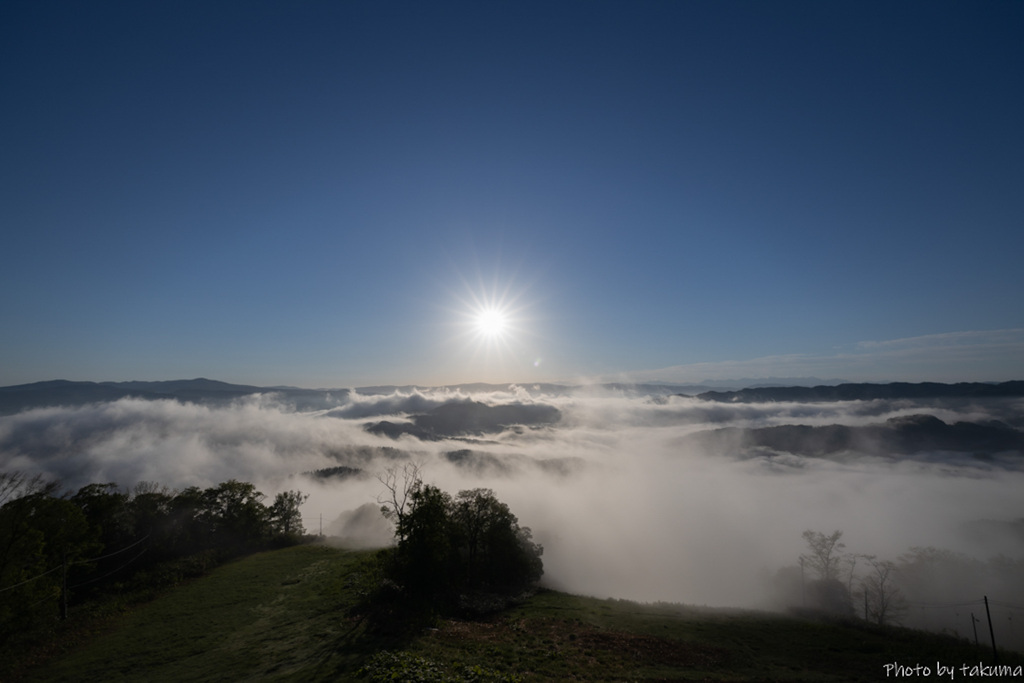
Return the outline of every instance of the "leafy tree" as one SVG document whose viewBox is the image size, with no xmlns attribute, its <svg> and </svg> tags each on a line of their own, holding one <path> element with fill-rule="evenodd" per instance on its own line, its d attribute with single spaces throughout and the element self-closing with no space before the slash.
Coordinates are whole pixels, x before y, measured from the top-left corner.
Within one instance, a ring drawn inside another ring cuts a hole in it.
<svg viewBox="0 0 1024 683">
<path fill-rule="evenodd" d="M 10 638 L 33 633 L 58 615 L 57 605 L 86 592 L 101 592 L 148 563 L 200 554 L 198 566 L 205 567 L 235 553 L 263 545 L 275 538 L 293 539 L 303 531 L 299 507 L 307 498 L 299 491 L 281 492 L 269 508 L 263 504 L 265 496 L 249 483 L 232 480 L 204 490 L 192 486 L 177 494 L 150 482 L 137 485 L 132 493 L 120 490 L 115 483 L 88 484 L 74 494 L 59 494 L 57 483 L 16 473 L 0 473 L 0 644 Z"/>
<path fill-rule="evenodd" d="M 172 517 L 174 496 L 168 489 L 146 482 L 136 486 L 127 507 L 127 514 L 129 519 L 133 537 L 138 538 L 149 536 L 150 556 L 157 559 L 173 555 L 175 535 Z"/>
<path fill-rule="evenodd" d="M 129 495 L 119 490 L 117 483 L 87 484 L 71 497 L 70 501 L 81 509 L 90 525 L 106 548 L 115 548 L 126 544 L 134 540 L 134 531 L 128 508 Z"/>
<path fill-rule="evenodd" d="M 41 619 L 56 617 L 64 570 L 90 557 L 102 547 L 91 532 L 88 521 L 80 508 L 65 498 L 56 496 L 56 484 L 48 484 L 30 488 L 28 494 L 10 498 L 0 508 L 0 585 L 5 589 L 0 604 L 0 641 L 15 632 L 30 629 Z"/>
<path fill-rule="evenodd" d="M 30 478 L 19 472 L 0 473 L 0 586 L 12 585 L 32 576 L 37 564 L 41 563 L 44 539 L 41 531 L 35 527 L 33 517 L 38 501 L 53 496 L 59 485 L 55 482 L 45 482 L 39 475 Z"/>
<path fill-rule="evenodd" d="M 533 543 L 530 529 L 520 527 L 517 519 L 506 504 L 499 501 L 491 489 L 474 489 L 459 492 L 452 509 L 453 535 L 463 559 L 463 570 L 465 578 L 470 584 L 506 587 L 536 582 L 542 574 L 541 547 Z"/>
<path fill-rule="evenodd" d="M 452 554 L 451 496 L 434 486 L 420 484 L 411 492 L 409 508 L 396 529 L 396 534 L 400 540 L 397 549 L 397 558 L 399 574 L 403 582 L 414 592 L 419 594 L 440 592 L 444 590 L 454 566 Z"/>
<path fill-rule="evenodd" d="M 301 505 L 308 499 L 308 495 L 303 494 L 299 491 L 284 491 L 277 494 L 274 501 L 269 510 L 269 523 L 273 533 L 285 535 L 301 535 L 305 532 L 300 509 Z"/>
<path fill-rule="evenodd" d="M 202 494 L 202 509 L 198 519 L 208 524 L 220 544 L 237 545 L 249 543 L 263 539 L 270 535 L 269 512 L 262 502 L 266 495 L 257 490 L 253 484 L 232 479 L 217 486 L 206 489 Z"/>
<path fill-rule="evenodd" d="M 512 592 L 537 581 L 543 573 L 542 547 L 533 542 L 530 529 L 519 526 L 518 520 L 507 505 L 498 500 L 491 489 L 462 490 L 455 498 L 436 487 L 417 481 L 408 492 L 400 515 L 392 508 L 396 526 L 397 547 L 392 551 L 389 567 L 386 571 L 390 578 L 417 596 L 450 597 L 469 591 Z M 397 491 L 386 483 L 392 495 Z"/>
<path fill-rule="evenodd" d="M 213 526 L 204 513 L 205 504 L 203 491 L 198 486 L 190 486 L 178 493 L 171 499 L 167 528 L 168 540 L 176 555 L 184 555 L 211 546 L 213 537 Z"/>
</svg>

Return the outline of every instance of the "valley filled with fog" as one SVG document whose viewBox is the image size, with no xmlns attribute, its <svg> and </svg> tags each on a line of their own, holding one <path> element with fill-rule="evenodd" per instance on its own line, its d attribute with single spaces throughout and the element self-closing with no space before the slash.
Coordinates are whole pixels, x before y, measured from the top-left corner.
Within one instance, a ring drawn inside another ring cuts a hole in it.
<svg viewBox="0 0 1024 683">
<path fill-rule="evenodd" d="M 544 585 L 570 592 L 639 600 L 772 609 L 787 607 L 781 578 L 807 549 L 802 532 L 842 530 L 847 552 L 897 561 L 915 547 L 939 549 L 961 572 L 929 588 L 929 619 L 947 619 L 964 636 L 971 625 L 952 609 L 931 608 L 998 595 L 1010 607 L 1024 604 L 1019 588 L 1004 587 L 995 565 L 1020 569 L 1024 555 L 1024 453 L 1021 448 L 1024 402 L 1019 396 L 798 402 L 719 401 L 633 389 L 600 387 L 568 389 L 510 386 L 499 390 L 399 389 L 374 393 L 343 391 L 299 401 L 284 392 L 265 391 L 218 402 L 190 402 L 172 398 L 126 398 L 61 407 L 36 407 L 0 417 L 0 470 L 40 474 L 72 490 L 91 482 L 114 482 L 128 489 L 145 480 L 176 488 L 212 485 L 232 478 L 252 482 L 267 495 L 297 488 L 310 496 L 302 509 L 308 533 L 323 532 L 355 547 L 388 543 L 391 533 L 376 509 L 383 487 L 377 476 L 388 468 L 417 462 L 424 480 L 449 491 L 484 487 L 493 489 L 544 547 Z M 904 620 L 922 619 L 927 607 L 910 602 Z"/>
</svg>

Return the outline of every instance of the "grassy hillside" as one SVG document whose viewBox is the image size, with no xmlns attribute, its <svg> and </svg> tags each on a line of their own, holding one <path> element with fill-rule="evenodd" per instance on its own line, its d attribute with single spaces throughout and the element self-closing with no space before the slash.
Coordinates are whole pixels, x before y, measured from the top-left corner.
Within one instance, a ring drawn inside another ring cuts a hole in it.
<svg viewBox="0 0 1024 683">
<path fill-rule="evenodd" d="M 398 670 L 412 671 L 392 680 L 585 680 L 872 681 L 886 678 L 885 664 L 928 665 L 935 676 L 935 662 L 956 666 L 956 681 L 967 677 L 958 667 L 980 661 L 975 648 L 947 638 L 899 629 L 880 629 L 857 624 L 824 623 L 752 612 L 692 609 L 676 605 L 644 605 L 542 592 L 523 604 L 482 621 L 436 620 L 409 628 L 409 623 L 389 624 L 352 612 L 366 568 L 367 555 L 317 546 L 301 546 L 254 555 L 218 568 L 207 577 L 169 591 L 112 622 L 105 632 L 25 675 L 31 681 L 182 681 L 261 680 L 329 681 L 357 679 L 358 670 L 370 664 L 362 680 L 380 680 Z M 1020 658 L 1001 662 L 1024 664 Z"/>
</svg>

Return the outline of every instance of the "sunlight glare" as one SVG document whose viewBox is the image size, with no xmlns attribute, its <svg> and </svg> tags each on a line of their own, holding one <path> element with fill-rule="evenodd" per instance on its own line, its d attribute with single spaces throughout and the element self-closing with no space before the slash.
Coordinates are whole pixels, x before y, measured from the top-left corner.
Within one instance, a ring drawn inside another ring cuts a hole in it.
<svg viewBox="0 0 1024 683">
<path fill-rule="evenodd" d="M 482 310 L 477 316 L 476 323 L 477 330 L 483 337 L 494 338 L 501 336 L 506 327 L 506 316 L 501 310 L 493 308 Z"/>
</svg>

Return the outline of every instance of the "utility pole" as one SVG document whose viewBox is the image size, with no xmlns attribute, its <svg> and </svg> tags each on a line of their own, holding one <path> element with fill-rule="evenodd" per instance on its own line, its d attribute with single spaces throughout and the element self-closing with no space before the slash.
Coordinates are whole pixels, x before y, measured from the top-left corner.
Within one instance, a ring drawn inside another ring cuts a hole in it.
<svg viewBox="0 0 1024 683">
<path fill-rule="evenodd" d="M 977 649 L 979 647 L 977 631 L 976 625 L 977 621 L 972 611 L 971 615 L 972 625 L 974 633 L 974 637 Z"/>
<path fill-rule="evenodd" d="M 866 584 L 864 587 L 864 617 L 865 621 L 868 621 L 868 592 Z"/>
<path fill-rule="evenodd" d="M 65 545 L 62 557 L 62 583 L 60 599 L 60 618 L 62 621 L 67 619 L 67 550 Z"/>
<path fill-rule="evenodd" d="M 984 596 L 984 600 L 990 633 L 993 653 L 993 664 L 998 663 L 998 657 L 996 645 L 994 638 L 994 634 L 987 596 Z"/>
<path fill-rule="evenodd" d="M 804 573 L 804 568 L 805 560 L 802 554 L 799 559 L 800 559 L 801 579 L 802 603 L 803 607 L 806 608 L 806 591 Z"/>
</svg>

